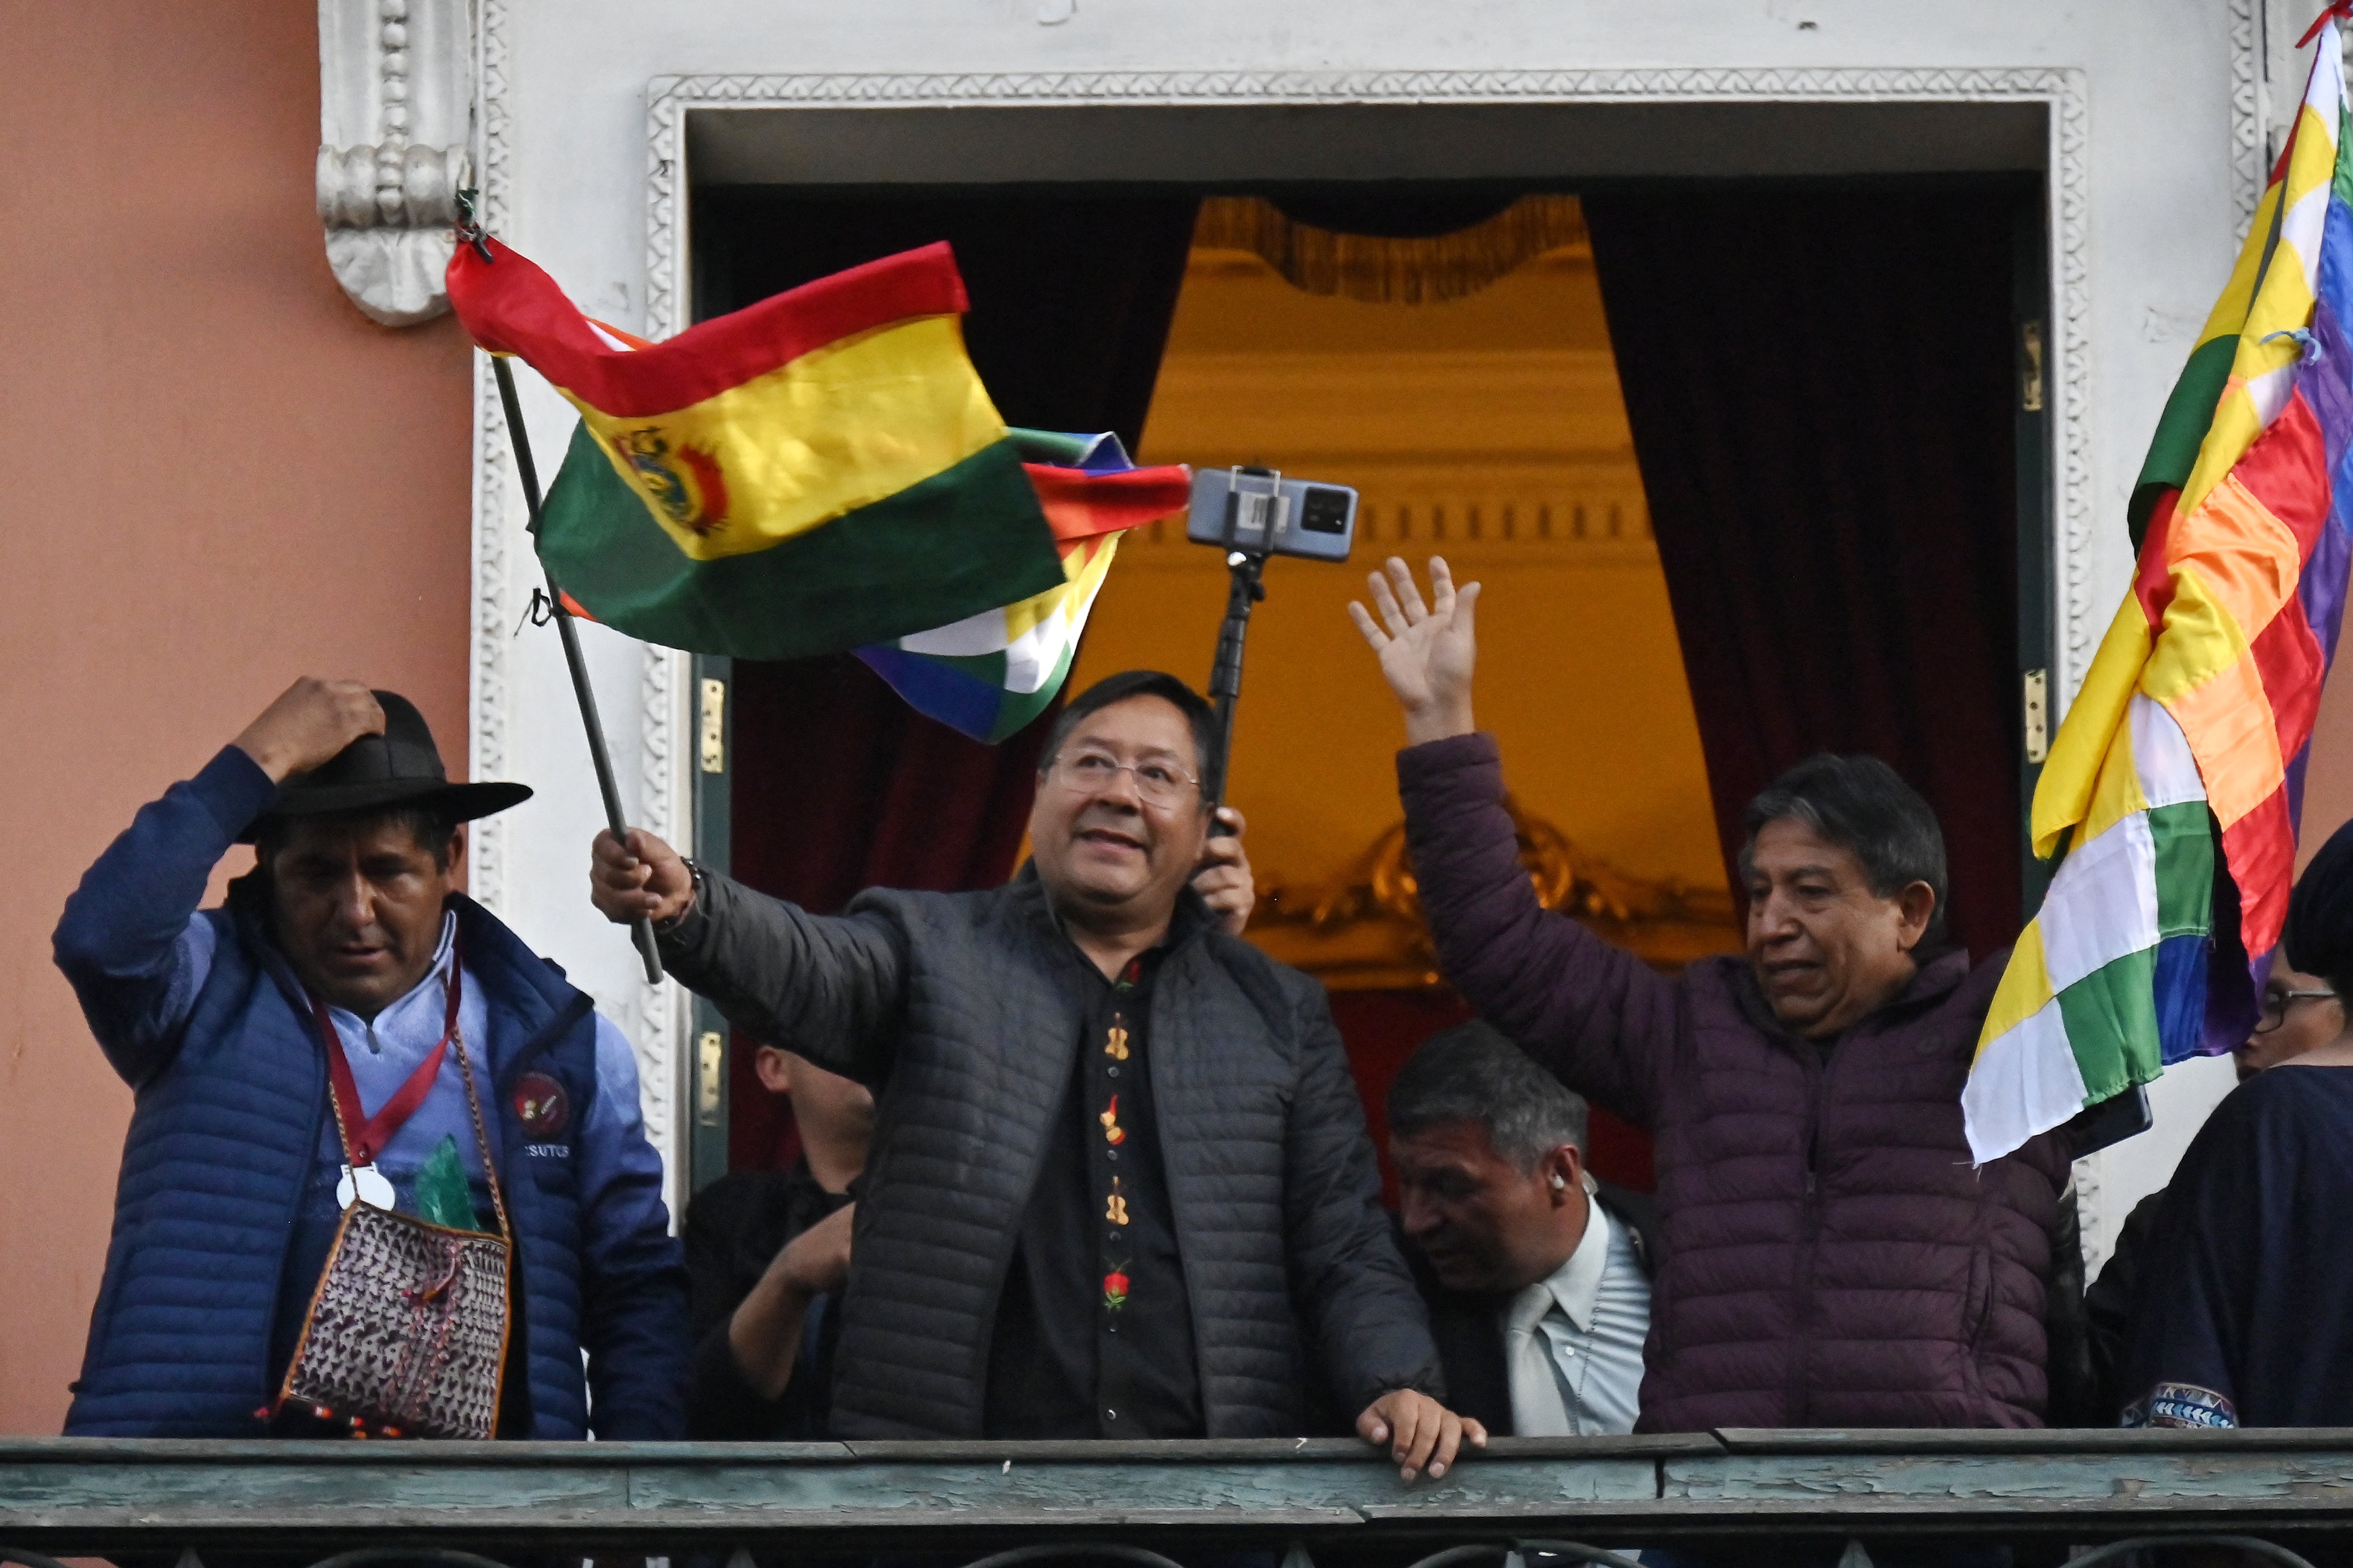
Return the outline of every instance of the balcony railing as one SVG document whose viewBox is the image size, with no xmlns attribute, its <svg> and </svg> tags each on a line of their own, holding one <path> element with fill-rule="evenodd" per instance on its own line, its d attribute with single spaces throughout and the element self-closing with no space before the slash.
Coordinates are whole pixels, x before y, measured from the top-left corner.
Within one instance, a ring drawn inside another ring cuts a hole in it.
<svg viewBox="0 0 2353 1568">
<path fill-rule="evenodd" d="M 2353 1430 L 2228 1432 L 1725 1431 L 1709 1435 L 1594 1439 L 1500 1439 L 1438 1480 L 1408 1485 L 1359 1443 L 1326 1440 L 1157 1443 L 844 1443 L 822 1445 L 285 1443 L 48 1439 L 0 1441 L 0 1562 L 132 1552 L 169 1563 L 259 1557 L 305 1563 L 359 1548 L 472 1552 L 513 1563 L 655 1556 L 722 1563 L 839 1552 L 846 1563 L 911 1551 L 958 1564 L 1010 1548 L 1122 1547 L 1183 1557 L 1245 1549 L 1281 1554 L 1287 1567 L 1413 1562 L 1444 1551 L 1449 1562 L 1496 1561 L 1519 1543 L 1721 1547 L 1738 1542 L 1899 1543 L 1926 1537 L 2011 1543 L 2027 1561 L 2062 1562 L 2069 1548 L 2141 1537 L 2243 1537 L 2296 1551 L 2353 1539 Z"/>
</svg>

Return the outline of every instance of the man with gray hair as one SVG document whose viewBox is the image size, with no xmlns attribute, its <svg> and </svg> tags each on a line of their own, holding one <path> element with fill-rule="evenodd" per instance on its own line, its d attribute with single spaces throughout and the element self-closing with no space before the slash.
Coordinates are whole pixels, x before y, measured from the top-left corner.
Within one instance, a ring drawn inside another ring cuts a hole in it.
<svg viewBox="0 0 2353 1568">
<path fill-rule="evenodd" d="M 1371 579 L 1374 610 L 1351 608 L 1404 712 L 1409 746 L 1398 757 L 1409 847 L 1442 970 L 1469 1003 L 1566 1084 L 1654 1134 L 1662 1241 L 1640 1429 L 1672 1433 L 1736 1426 L 2031 1426 L 2042 1425 L 2048 1398 L 2046 1316 L 2069 1160 L 2060 1134 L 2045 1134 L 2004 1158 L 1972 1166 L 1959 1096 L 2006 958 L 1971 959 L 1942 936 L 1947 868 L 1941 832 L 1928 804 L 1882 761 L 1820 754 L 1799 763 L 1749 803 L 1741 866 L 1747 952 L 1702 960 L 1666 976 L 1567 917 L 1542 910 L 1520 861 L 1494 742 L 1472 719 L 1474 583 L 1457 593 L 1442 562 L 1432 560 L 1428 605 L 1403 562 Z"/>
<path fill-rule="evenodd" d="M 1586 1169 L 1587 1105 L 1490 1026 L 1474 1020 L 1435 1035 L 1409 1060 L 1388 1090 L 1389 1155 L 1399 1183 L 1401 1228 L 1426 1300 L 1453 1406 L 1500 1436 L 1584 1436 L 1630 1432 L 1637 1416 L 1651 1302 L 1651 1216 L 1647 1198 L 1596 1182 Z"/>
</svg>

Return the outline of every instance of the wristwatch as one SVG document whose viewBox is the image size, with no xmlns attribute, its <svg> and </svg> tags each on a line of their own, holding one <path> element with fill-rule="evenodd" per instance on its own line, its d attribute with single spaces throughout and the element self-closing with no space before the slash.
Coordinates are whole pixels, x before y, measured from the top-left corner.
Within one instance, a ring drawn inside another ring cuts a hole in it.
<svg viewBox="0 0 2353 1568">
<path fill-rule="evenodd" d="M 681 857 L 690 874 L 691 890 L 688 905 L 675 916 L 651 922 L 656 932 L 668 932 L 675 930 L 702 902 L 707 887 L 704 868 L 691 857 Z"/>
</svg>

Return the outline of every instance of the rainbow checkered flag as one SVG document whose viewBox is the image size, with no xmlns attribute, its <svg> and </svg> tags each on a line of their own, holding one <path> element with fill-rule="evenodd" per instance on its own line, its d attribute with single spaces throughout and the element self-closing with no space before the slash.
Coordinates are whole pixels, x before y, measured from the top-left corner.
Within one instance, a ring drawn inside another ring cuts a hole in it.
<svg viewBox="0 0 2353 1568">
<path fill-rule="evenodd" d="M 2038 855 L 2065 851 L 2039 914 L 2020 937 L 1989 1011 L 1962 1100 L 1974 1158 L 1989 1161 L 2191 1055 L 2228 1052 L 2255 1023 L 2254 989 L 2280 937 L 2294 871 L 2302 776 L 2323 681 L 2337 641 L 2353 538 L 2353 168 L 2338 30 L 2325 16 L 2303 107 L 2232 274 L 2165 410 L 2132 505 L 2141 536 L 2137 576 L 2061 729 L 2033 800 L 2031 828 Z"/>
<path fill-rule="evenodd" d="M 1068 676 L 1082 633 L 1124 531 L 1187 506 L 1190 473 L 1184 467 L 1134 468 L 1115 435 L 1071 436 L 1016 428 L 1012 433 L 1058 542 L 1066 581 L 1053 590 L 934 629 L 855 650 L 914 708 L 978 741 L 997 742 L 1027 725 L 1048 707 Z"/>
</svg>

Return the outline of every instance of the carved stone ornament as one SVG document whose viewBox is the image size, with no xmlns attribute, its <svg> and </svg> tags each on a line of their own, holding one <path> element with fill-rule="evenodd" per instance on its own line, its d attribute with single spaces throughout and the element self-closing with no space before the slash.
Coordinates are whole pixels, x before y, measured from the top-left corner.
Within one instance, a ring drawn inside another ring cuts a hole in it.
<svg viewBox="0 0 2353 1568">
<path fill-rule="evenodd" d="M 1261 882 L 1248 938 L 1276 960 L 1316 975 L 1329 989 L 1414 989 L 1440 984 L 1434 947 L 1423 916 L 1402 822 L 1382 834 L 1347 873 L 1322 889 L 1299 889 Z M 1743 938 L 1735 902 L 1725 888 L 1635 879 L 1586 851 L 1552 825 L 1506 800 L 1522 859 L 1542 907 L 1565 912 L 1662 972 L 1672 973 L 1701 957 L 1740 951 Z"/>
<path fill-rule="evenodd" d="M 316 200 L 331 265 L 344 291 L 369 318 L 388 326 L 417 325 L 448 310 L 443 275 L 452 252 L 457 192 L 470 183 L 472 29 L 470 0 L 319 0 L 322 132 L 316 173 Z"/>
</svg>

